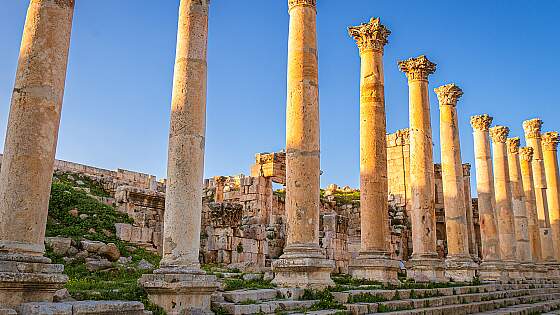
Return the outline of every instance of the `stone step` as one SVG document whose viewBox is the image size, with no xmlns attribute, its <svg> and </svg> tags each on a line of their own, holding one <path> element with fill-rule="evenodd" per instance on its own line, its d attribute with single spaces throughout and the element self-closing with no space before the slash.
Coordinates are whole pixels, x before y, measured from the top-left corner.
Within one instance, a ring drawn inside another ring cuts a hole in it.
<svg viewBox="0 0 560 315">
<path fill-rule="evenodd" d="M 452 314 L 456 315 L 471 314 L 476 314 L 480 313 L 485 314 L 496 314 L 496 310 L 523 304 L 530 305 L 537 305 L 537 303 L 550 304 L 552 300 L 556 300 L 560 299 L 560 293 L 555 293 L 553 294 L 548 294 L 532 295 L 479 302 L 467 304 L 458 304 L 435 307 L 416 309 L 403 310 L 391 312 L 384 312 L 385 314 L 392 315 L 439 315 Z M 527 313 L 519 313 L 522 314 L 529 314 Z"/>
<path fill-rule="evenodd" d="M 301 310 L 309 308 L 319 301 L 313 300 L 300 301 L 294 300 L 275 300 L 266 302 L 251 304 L 237 304 L 229 302 L 213 302 L 212 305 L 214 309 L 219 308 L 231 315 L 246 315 L 263 313 L 268 314 L 279 312 L 288 312 Z"/>
<path fill-rule="evenodd" d="M 521 304 L 513 306 L 492 311 L 493 312 L 476 313 L 479 314 L 490 315 L 494 314 L 501 315 L 526 315 L 531 314 L 540 313 L 544 315 L 547 314 L 552 315 L 556 314 L 560 314 L 559 307 L 560 309 L 560 300 L 550 300 L 531 304 Z M 554 309 L 556 311 L 550 311 Z"/>
<path fill-rule="evenodd" d="M 260 289 L 258 290 L 239 290 L 226 292 L 222 293 L 222 297 L 228 302 L 235 303 L 240 303 L 248 301 L 253 301 L 257 302 L 273 300 L 277 298 L 278 294 L 277 289 Z"/>
</svg>

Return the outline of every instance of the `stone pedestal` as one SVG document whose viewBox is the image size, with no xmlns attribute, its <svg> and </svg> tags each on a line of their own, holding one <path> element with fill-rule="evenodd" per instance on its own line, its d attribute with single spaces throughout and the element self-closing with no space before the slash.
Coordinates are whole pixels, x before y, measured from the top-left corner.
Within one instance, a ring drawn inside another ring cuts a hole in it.
<svg viewBox="0 0 560 315">
<path fill-rule="evenodd" d="M 399 62 L 399 69 L 407 75 L 409 86 L 410 152 L 410 184 L 412 193 L 411 198 L 412 207 L 411 211 L 413 251 L 412 260 L 412 271 L 408 275 L 417 281 L 431 281 L 442 282 L 446 281 L 443 270 L 443 262 L 437 258 L 436 245 L 436 229 L 434 183 L 433 145 L 430 115 L 430 108 L 428 88 L 428 76 L 436 71 L 436 65 L 423 56 Z"/>
<path fill-rule="evenodd" d="M 556 260 L 554 254 L 554 249 L 548 208 L 547 193 L 546 179 L 541 141 L 541 130 L 543 123 L 541 119 L 532 119 L 524 122 L 523 125 L 527 146 L 533 148 L 533 155 L 532 168 L 534 183 L 534 190 L 540 233 L 542 261 L 548 263 L 554 263 Z"/>
<path fill-rule="evenodd" d="M 289 0 L 290 25 L 289 29 L 287 85 L 288 96 L 287 100 L 286 145 L 286 195 L 287 237 L 283 255 L 271 265 L 275 275 L 274 284 L 285 287 L 309 287 L 318 288 L 330 286 L 334 283 L 330 278 L 330 273 L 334 268 L 334 262 L 326 259 L 319 245 L 320 169 L 320 142 L 317 38 L 316 33 L 316 0 Z"/>
<path fill-rule="evenodd" d="M 350 262 L 349 269 L 350 274 L 357 278 L 394 283 L 398 282 L 398 276 L 399 264 L 390 257 L 387 240 L 390 236 L 388 213 L 387 151 L 386 146 L 386 121 L 384 91 L 383 53 L 390 31 L 380 23 L 379 19 L 372 18 L 369 23 L 349 28 L 349 33 L 357 42 L 360 52 L 361 61 L 360 108 L 360 168 L 361 240 L 361 251 L 356 260 Z M 369 228 L 372 226 L 379 227 L 374 229 Z"/>
<path fill-rule="evenodd" d="M 435 89 L 440 105 L 440 131 L 443 193 L 445 210 L 448 255 L 445 263 L 446 269 L 446 277 L 451 280 L 463 282 L 472 281 L 476 274 L 476 266 L 469 252 L 468 235 L 467 208 L 465 202 L 465 197 L 463 173 L 463 168 L 461 156 L 457 112 L 456 107 L 458 99 L 463 95 L 462 90 L 454 84 L 448 84 Z"/>
<path fill-rule="evenodd" d="M 215 276 L 206 275 L 202 273 L 170 274 L 163 273 L 157 274 L 143 275 L 139 282 L 149 295 L 150 301 L 166 310 L 169 315 L 179 315 L 189 311 L 198 312 L 209 312 L 211 305 L 210 296 L 217 290 L 218 286 L 217 280 Z"/>
<path fill-rule="evenodd" d="M 53 169 L 65 83 L 74 8 L 74 0 L 30 0 L 23 35 L 14 89 L 12 97 L 0 177 L 0 304 L 12 307 L 28 302 L 47 302 L 52 300 L 55 291 L 63 287 L 68 278 L 62 274 L 63 266 L 52 264 L 50 260 L 44 257 L 44 241 Z"/>
<path fill-rule="evenodd" d="M 160 264 L 161 268 L 152 274 L 144 274 L 138 283 L 147 291 L 152 302 L 162 307 L 169 314 L 183 314 L 189 311 L 210 312 L 210 296 L 218 287 L 215 277 L 206 275 L 200 270 L 199 257 L 201 226 L 205 135 L 208 19 L 209 0 L 181 0 L 180 4 L 176 59 L 174 76 L 169 145 L 163 240 L 163 256 Z"/>
<path fill-rule="evenodd" d="M 500 248 L 500 240 L 498 232 L 498 225 L 495 211 L 494 180 L 490 149 L 489 132 L 489 128 L 492 123 L 493 118 L 485 114 L 471 117 L 471 124 L 473 128 L 475 161 L 476 161 L 476 176 L 478 199 L 482 248 L 482 263 L 479 270 L 480 278 L 485 281 L 499 281 L 503 280 L 502 270 L 503 266 L 501 259 Z"/>
</svg>

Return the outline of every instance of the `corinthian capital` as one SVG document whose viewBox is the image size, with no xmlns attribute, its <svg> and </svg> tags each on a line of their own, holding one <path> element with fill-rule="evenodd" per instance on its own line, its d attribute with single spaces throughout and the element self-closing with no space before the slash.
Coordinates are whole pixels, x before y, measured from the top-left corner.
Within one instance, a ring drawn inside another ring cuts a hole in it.
<svg viewBox="0 0 560 315">
<path fill-rule="evenodd" d="M 524 128 L 526 138 L 530 139 L 539 138 L 541 137 L 541 130 L 543 123 L 544 122 L 540 119 L 536 118 L 537 119 L 526 120 L 528 121 L 523 122 L 523 130 Z"/>
<path fill-rule="evenodd" d="M 369 50 L 373 50 L 383 52 L 385 46 L 388 42 L 388 36 L 392 33 L 383 25 L 382 25 L 379 18 L 371 18 L 370 23 L 364 23 L 358 26 L 348 27 L 349 35 L 355 39 L 359 48 L 361 52 Z"/>
<path fill-rule="evenodd" d="M 490 128 L 490 136 L 492 139 L 493 143 L 506 143 L 508 136 L 510 131 L 508 127 L 502 126 L 497 126 Z"/>
<path fill-rule="evenodd" d="M 513 154 L 519 154 L 520 144 L 520 138 L 518 137 L 514 137 L 516 138 L 508 138 L 507 141 L 508 153 Z"/>
<path fill-rule="evenodd" d="M 429 75 L 434 73 L 436 70 L 436 64 L 428 60 L 428 58 L 424 55 L 415 58 L 411 58 L 403 61 L 399 61 L 398 65 L 400 70 L 405 73 L 410 81 L 417 80 L 427 80 Z"/>
<path fill-rule="evenodd" d="M 493 121 L 493 117 L 492 117 L 487 114 L 473 116 L 471 116 L 471 124 L 474 130 L 477 131 L 488 131 L 490 126 L 491 125 Z"/>
<path fill-rule="evenodd" d="M 456 106 L 458 100 L 463 94 L 463 90 L 453 83 L 451 84 L 444 85 L 434 89 L 435 93 L 437 94 L 440 106 L 445 106 L 447 105 L 452 106 Z"/>
<path fill-rule="evenodd" d="M 402 129 L 397 131 L 396 134 L 396 141 L 398 145 L 404 145 L 408 143 L 409 143 L 410 137 L 410 129 L 408 128 L 404 129 Z"/>
<path fill-rule="evenodd" d="M 532 147 L 523 147 L 519 149 L 519 154 L 521 159 L 525 161 L 532 162 L 533 158 L 534 150 Z"/>
<path fill-rule="evenodd" d="M 560 141 L 558 132 L 548 132 L 543 134 L 542 135 L 542 145 L 544 150 L 551 151 L 557 151 L 558 144 Z"/>
<path fill-rule="evenodd" d="M 316 1 L 318 0 L 288 0 L 289 11 L 298 6 L 307 6 L 316 9 Z"/>
</svg>

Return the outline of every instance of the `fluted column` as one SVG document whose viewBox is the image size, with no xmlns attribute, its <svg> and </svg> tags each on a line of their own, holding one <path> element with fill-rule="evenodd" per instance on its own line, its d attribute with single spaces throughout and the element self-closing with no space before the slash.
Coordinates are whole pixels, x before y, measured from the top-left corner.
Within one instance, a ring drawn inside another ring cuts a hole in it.
<svg viewBox="0 0 560 315">
<path fill-rule="evenodd" d="M 463 176 L 465 199 L 465 203 L 467 224 L 468 244 L 469 252 L 474 261 L 478 263 L 480 261 L 475 231 L 473 210 L 471 188 L 471 164 L 463 164 Z"/>
<path fill-rule="evenodd" d="M 541 119 L 532 119 L 524 122 L 523 126 L 525 133 L 526 145 L 533 148 L 533 156 L 532 167 L 534 183 L 534 189 L 538 219 L 539 221 L 540 235 L 542 250 L 541 250 L 543 262 L 550 264 L 556 262 L 553 244 L 551 227 L 549 217 L 547 194 L 546 177 L 545 173 L 541 140 L 541 130 L 543 123 Z"/>
<path fill-rule="evenodd" d="M 467 215 L 466 210 L 463 171 L 463 165 L 461 159 L 461 155 L 457 112 L 456 108 L 458 99 L 463 95 L 463 91 L 454 84 L 449 84 L 434 89 L 439 99 L 440 113 L 440 131 L 442 178 L 448 254 L 446 261 L 446 276 L 456 281 L 471 281 L 475 275 L 475 265 L 469 253 Z"/>
<path fill-rule="evenodd" d="M 556 132 L 548 132 L 543 134 L 542 135 L 542 143 L 544 167 L 545 171 L 547 187 L 547 198 L 549 214 L 549 220 L 551 225 L 555 259 L 560 262 L 560 199 L 559 174 L 557 153 L 557 149 L 559 141 L 559 134 Z"/>
<path fill-rule="evenodd" d="M 533 151 L 533 147 L 520 148 L 519 154 L 520 160 L 520 165 L 527 212 L 528 222 L 528 230 L 531 250 L 531 254 L 533 263 L 538 263 L 543 261 L 542 256 L 542 251 L 540 234 L 534 189 L 534 183 L 532 169 Z"/>
<path fill-rule="evenodd" d="M 206 310 L 210 307 L 210 294 L 217 288 L 214 276 L 206 276 L 200 268 L 199 257 L 203 187 L 204 154 L 206 115 L 208 23 L 209 0 L 181 0 L 179 7 L 179 18 L 176 55 L 174 73 L 168 155 L 166 195 L 163 236 L 163 255 L 159 270 L 152 275 L 144 275 L 140 281 L 154 303 L 162 307 L 169 313 L 181 312 L 190 307 Z M 205 283 L 202 285 L 192 285 L 197 282 Z"/>
<path fill-rule="evenodd" d="M 503 266 L 501 259 L 497 219 L 495 210 L 494 181 L 489 135 L 489 128 L 492 123 L 493 118 L 485 114 L 471 117 L 471 124 L 473 128 L 476 177 L 478 198 L 479 217 L 482 248 L 482 263 L 480 267 L 480 277 L 484 280 L 502 280 L 502 275 L 501 270 Z"/>
<path fill-rule="evenodd" d="M 534 266 L 527 265 L 532 262 L 532 254 L 529 240 L 528 221 L 526 204 L 521 173 L 519 153 L 520 145 L 520 138 L 507 138 L 508 161 L 510 184 L 510 188 L 512 196 L 512 203 L 514 218 L 516 245 L 517 262 L 523 264 L 522 269 L 526 277 L 531 277 L 532 268 L 534 268 Z"/>
<path fill-rule="evenodd" d="M 30 0 L 21 45 L 18 65 L 11 103 L 0 177 L 0 305 L 15 306 L 23 302 L 46 301 L 51 300 L 55 290 L 62 287 L 68 277 L 61 275 L 63 269 L 63 265 L 49 265 L 50 260 L 42 256 L 45 250 L 44 241 L 50 192 L 65 84 L 75 0 Z M 28 288 L 28 293 L 21 288 Z"/>
<path fill-rule="evenodd" d="M 286 246 L 280 260 L 274 262 L 273 269 L 276 273 L 274 283 L 283 286 L 322 287 L 332 284 L 330 273 L 334 266 L 331 262 L 326 260 L 319 246 L 320 160 L 319 98 L 318 83 L 318 64 L 316 22 L 316 0 L 288 0 L 290 18 L 288 52 L 287 112 L 286 133 L 286 199 L 287 233 Z"/>
<path fill-rule="evenodd" d="M 399 267 L 397 262 L 391 259 L 387 240 L 390 236 L 388 214 L 388 185 L 387 176 L 386 121 L 384 91 L 384 76 L 383 57 L 384 49 L 390 32 L 385 26 L 381 24 L 379 18 L 372 18 L 369 22 L 349 28 L 349 34 L 356 40 L 360 53 L 361 60 L 360 91 L 360 192 L 361 236 L 361 249 L 359 257 L 350 264 L 350 273 L 355 277 L 384 282 L 398 282 L 397 272 Z M 373 230 L 370 226 L 378 226 Z"/>
<path fill-rule="evenodd" d="M 509 134 L 509 127 L 497 126 L 489 129 L 493 144 L 493 156 L 494 184 L 498 229 L 500 241 L 500 248 L 501 258 L 504 263 L 504 267 L 510 277 L 518 277 L 517 250 L 516 234 L 515 230 L 511 188 L 509 172 L 508 158 L 506 142 Z"/>
<path fill-rule="evenodd" d="M 399 69 L 407 75 L 409 87 L 410 151 L 410 182 L 412 194 L 411 199 L 412 207 L 411 212 L 413 248 L 412 267 L 411 277 L 417 281 L 445 281 L 443 265 L 436 252 L 436 232 L 434 184 L 434 174 L 432 130 L 430 119 L 430 109 L 428 85 L 428 76 L 436 71 L 436 65 L 423 56 L 399 62 Z"/>
</svg>

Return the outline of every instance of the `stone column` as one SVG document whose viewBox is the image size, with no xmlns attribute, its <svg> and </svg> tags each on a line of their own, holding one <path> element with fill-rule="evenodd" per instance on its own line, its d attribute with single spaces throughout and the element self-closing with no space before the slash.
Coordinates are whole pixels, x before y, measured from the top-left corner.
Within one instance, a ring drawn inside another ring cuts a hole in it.
<svg viewBox="0 0 560 315">
<path fill-rule="evenodd" d="M 203 176 L 205 133 L 207 64 L 207 45 L 209 0 L 181 0 L 179 7 L 179 18 L 173 88 L 169 142 L 165 213 L 164 218 L 163 245 L 163 255 L 159 270 L 143 276 L 140 280 L 141 285 L 145 288 L 153 302 L 163 308 L 170 314 L 178 314 L 192 308 L 206 311 L 210 309 L 210 296 L 217 288 L 216 276 L 207 276 L 200 268 L 199 257 L 203 188 Z"/>
<path fill-rule="evenodd" d="M 44 243 L 49 200 L 66 76 L 74 7 L 74 0 L 31 0 L 28 9 L 23 34 L 14 88 L 12 97 L 0 177 L 0 304 L 13 307 L 26 302 L 52 301 L 53 293 L 62 287 L 67 280 L 66 276 L 62 274 L 63 266 L 50 264 L 51 260 L 43 256 L 45 250 Z"/>
<path fill-rule="evenodd" d="M 471 164 L 463 164 L 463 177 L 464 185 L 465 203 L 467 224 L 468 244 L 469 252 L 474 262 L 480 262 L 474 224 L 474 220 L 472 200 L 471 187 Z"/>
<path fill-rule="evenodd" d="M 520 160 L 520 166 L 523 184 L 528 221 L 528 231 L 531 250 L 531 255 L 533 263 L 537 263 L 542 262 L 542 251 L 539 226 L 536 204 L 534 189 L 534 183 L 532 169 L 533 151 L 533 147 L 520 148 L 519 154 Z"/>
<path fill-rule="evenodd" d="M 503 276 L 501 270 L 503 266 L 500 253 L 500 241 L 495 210 L 494 183 L 493 171 L 490 148 L 489 131 L 489 126 L 492 124 L 493 118 L 485 114 L 471 117 L 471 124 L 473 128 L 476 177 L 478 198 L 479 215 L 482 249 L 482 262 L 480 266 L 480 276 L 482 280 L 493 281 L 503 280 Z"/>
<path fill-rule="evenodd" d="M 549 220 L 551 225 L 554 250 L 556 261 L 560 261 L 560 199 L 559 174 L 557 153 L 557 149 L 559 141 L 559 134 L 556 132 L 549 132 L 542 134 L 542 144 L 544 167 L 546 176 L 547 190 L 547 199 L 549 214 Z"/>
<path fill-rule="evenodd" d="M 521 267 L 525 278 L 531 278 L 535 267 L 532 263 L 532 254 L 530 246 L 528 226 L 528 220 L 527 211 L 522 179 L 519 154 L 520 144 L 520 138 L 507 138 L 508 160 L 510 186 L 512 197 L 512 204 L 513 210 L 516 242 L 516 246 L 517 261 L 523 265 Z"/>
<path fill-rule="evenodd" d="M 500 250 L 502 262 L 504 263 L 504 269 L 508 274 L 509 277 L 517 278 L 519 275 L 517 259 L 517 246 L 512 199 L 506 141 L 509 134 L 509 128 L 502 126 L 490 127 L 490 135 L 492 139 L 494 179 L 494 184 L 496 208 L 495 209 L 497 217 L 498 229 L 500 241 Z"/>
<path fill-rule="evenodd" d="M 356 41 L 359 48 L 361 60 L 360 93 L 360 174 L 361 248 L 359 257 L 351 262 L 349 268 L 350 274 L 355 277 L 383 282 L 398 282 L 399 263 L 391 259 L 387 240 L 390 236 L 388 213 L 388 195 L 386 129 L 386 121 L 384 91 L 384 79 L 383 56 L 385 46 L 390 32 L 385 26 L 381 24 L 379 18 L 372 18 L 369 23 L 349 28 L 349 33 Z M 377 226 L 376 230 L 370 227 Z"/>
<path fill-rule="evenodd" d="M 409 86 L 410 134 L 410 183 L 412 192 L 411 201 L 412 205 L 411 214 L 413 241 L 412 269 L 408 276 L 419 282 L 434 282 L 445 281 L 443 263 L 438 257 L 436 250 L 436 229 L 434 183 L 434 172 L 432 132 L 430 118 L 430 108 L 428 86 L 428 76 L 436 71 L 436 65 L 423 56 L 399 62 L 399 69 L 407 75 Z"/>
<path fill-rule="evenodd" d="M 446 272 L 446 277 L 455 281 L 467 282 L 472 280 L 475 276 L 475 269 L 476 265 L 469 253 L 467 215 L 466 210 L 463 171 L 461 156 L 458 121 L 456 108 L 458 99 L 463 95 L 463 91 L 454 84 L 448 84 L 435 89 L 440 104 L 440 131 L 441 153 L 442 181 L 446 228 L 448 255 L 445 262 Z"/>
<path fill-rule="evenodd" d="M 548 211 L 547 192 L 546 179 L 544 167 L 543 155 L 541 141 L 541 130 L 543 123 L 541 119 L 532 119 L 524 122 L 523 126 L 525 133 L 526 145 L 533 148 L 533 156 L 532 167 L 534 183 L 534 189 L 537 213 L 539 222 L 541 244 L 542 248 L 541 252 L 543 261 L 546 265 L 555 263 L 554 251 L 551 228 L 550 224 Z"/>
<path fill-rule="evenodd" d="M 316 287 L 324 287 L 332 284 L 330 273 L 334 267 L 333 261 L 326 260 L 319 244 L 320 170 L 320 146 L 317 39 L 316 28 L 316 0 L 288 0 L 290 18 L 288 52 L 287 112 L 286 133 L 286 195 L 287 235 L 286 246 L 280 259 L 274 262 L 272 267 L 275 274 L 274 283 L 281 286 Z"/>
</svg>

